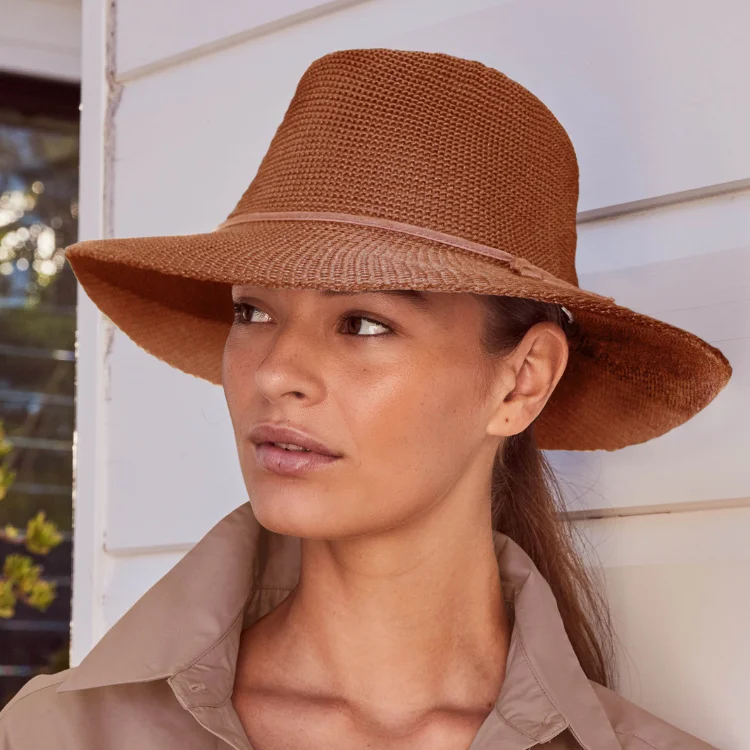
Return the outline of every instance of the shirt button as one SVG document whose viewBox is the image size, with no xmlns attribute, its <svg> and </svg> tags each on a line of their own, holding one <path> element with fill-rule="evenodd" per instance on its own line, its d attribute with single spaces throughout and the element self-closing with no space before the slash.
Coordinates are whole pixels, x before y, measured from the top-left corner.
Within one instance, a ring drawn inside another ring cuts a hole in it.
<svg viewBox="0 0 750 750">
<path fill-rule="evenodd" d="M 189 689 L 193 692 L 197 692 L 200 691 L 205 690 L 206 686 L 202 683 L 193 683 L 195 684 L 191 684 Z"/>
</svg>

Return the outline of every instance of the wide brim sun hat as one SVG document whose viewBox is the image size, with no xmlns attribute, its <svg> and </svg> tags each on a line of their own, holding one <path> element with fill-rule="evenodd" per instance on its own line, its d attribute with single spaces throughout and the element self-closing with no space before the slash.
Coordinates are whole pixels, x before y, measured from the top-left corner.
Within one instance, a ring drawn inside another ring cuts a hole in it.
<svg viewBox="0 0 750 750">
<path fill-rule="evenodd" d="M 64 254 L 92 302 L 143 350 L 184 372 L 220 385 L 223 348 L 233 320 L 232 284 L 350 291 L 405 289 L 523 297 L 563 305 L 576 322 L 566 371 L 535 424 L 536 441 L 542 449 L 613 450 L 650 440 L 687 421 L 711 402 L 729 380 L 732 368 L 720 351 L 692 333 L 614 303 L 614 299 L 579 288 L 575 260 L 579 170 L 573 143 L 556 117 L 535 95 L 506 75 L 479 62 L 440 53 L 377 48 L 340 50 L 320 57 L 307 67 L 253 180 L 227 218 L 212 231 L 195 234 L 86 240 L 68 246 Z"/>
</svg>

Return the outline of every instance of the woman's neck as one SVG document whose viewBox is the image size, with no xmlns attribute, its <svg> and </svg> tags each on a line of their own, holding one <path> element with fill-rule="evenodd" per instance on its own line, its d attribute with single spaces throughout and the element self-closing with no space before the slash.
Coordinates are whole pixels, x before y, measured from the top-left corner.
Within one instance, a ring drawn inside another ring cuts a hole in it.
<svg viewBox="0 0 750 750">
<path fill-rule="evenodd" d="M 436 710 L 489 712 L 499 692 L 504 674 L 510 636 L 489 521 L 479 511 L 473 519 L 464 507 L 461 513 L 444 508 L 419 521 L 380 534 L 335 541 L 303 540 L 300 583 L 274 618 L 278 636 L 293 646 L 299 683 L 312 687 L 324 697 L 336 697 L 359 707 L 374 720 L 386 722 L 427 715 Z"/>
</svg>

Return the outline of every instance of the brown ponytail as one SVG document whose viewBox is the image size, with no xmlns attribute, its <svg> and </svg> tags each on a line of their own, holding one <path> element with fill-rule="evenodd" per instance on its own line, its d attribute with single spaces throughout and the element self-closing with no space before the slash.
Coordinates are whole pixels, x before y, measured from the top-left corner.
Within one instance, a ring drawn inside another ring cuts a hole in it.
<svg viewBox="0 0 750 750">
<path fill-rule="evenodd" d="M 592 570 L 586 567 L 579 555 L 576 543 L 582 541 L 577 528 L 563 517 L 565 508 L 560 485 L 545 456 L 536 445 L 532 423 L 526 430 L 505 440 L 495 459 L 492 481 L 492 515 L 494 528 L 509 536 L 527 552 L 553 591 L 569 638 L 587 677 L 605 686 L 614 687 L 616 675 L 611 621 L 606 597 Z M 576 323 L 571 324 L 562 308 L 555 304 L 522 298 L 477 295 L 487 306 L 488 314 L 482 343 L 489 354 L 496 355 L 513 349 L 533 325 L 545 321 L 556 322 L 571 337 L 575 332 Z"/>
</svg>

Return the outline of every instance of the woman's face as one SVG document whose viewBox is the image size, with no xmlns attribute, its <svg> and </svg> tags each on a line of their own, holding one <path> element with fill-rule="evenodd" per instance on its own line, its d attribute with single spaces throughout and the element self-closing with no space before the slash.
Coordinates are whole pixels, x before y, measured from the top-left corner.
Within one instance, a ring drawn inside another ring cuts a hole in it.
<svg viewBox="0 0 750 750">
<path fill-rule="evenodd" d="M 383 531 L 409 521 L 451 493 L 469 471 L 489 473 L 489 464 L 477 467 L 477 455 L 492 457 L 499 441 L 486 433 L 491 361 L 479 346 L 485 311 L 473 295 L 429 292 L 370 292 L 346 293 L 301 289 L 267 289 L 243 284 L 232 289 L 236 316 L 224 349 L 223 384 L 236 439 L 242 473 L 255 514 L 262 525 L 277 532 L 306 538 L 333 539 Z M 289 426 L 319 441 L 339 457 L 327 458 L 254 443 L 252 430 L 262 423 Z"/>
</svg>

